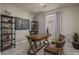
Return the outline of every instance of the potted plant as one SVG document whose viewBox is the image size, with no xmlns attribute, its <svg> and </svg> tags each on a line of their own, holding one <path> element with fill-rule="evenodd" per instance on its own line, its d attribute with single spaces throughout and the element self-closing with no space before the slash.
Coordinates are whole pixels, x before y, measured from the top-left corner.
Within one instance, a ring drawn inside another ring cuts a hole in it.
<svg viewBox="0 0 79 59">
<path fill-rule="evenodd" d="M 74 33 L 73 38 L 74 42 L 78 42 L 78 33 L 76 33 L 78 32 Z"/>
<path fill-rule="evenodd" d="M 76 33 L 75 32 L 73 36 L 73 40 L 72 44 L 74 48 L 79 49 L 79 36 L 77 32 Z"/>
</svg>

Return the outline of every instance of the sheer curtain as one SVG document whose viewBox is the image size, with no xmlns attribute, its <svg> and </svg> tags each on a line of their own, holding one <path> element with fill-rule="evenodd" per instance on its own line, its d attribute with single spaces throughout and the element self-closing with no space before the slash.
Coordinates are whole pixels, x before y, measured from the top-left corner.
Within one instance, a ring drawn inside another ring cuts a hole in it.
<svg viewBox="0 0 79 59">
<path fill-rule="evenodd" d="M 55 30 L 55 38 L 57 39 L 59 36 L 60 33 L 61 35 L 62 31 L 62 12 L 58 12 L 56 13 L 56 17 Z"/>
<path fill-rule="evenodd" d="M 50 38 L 49 38 L 51 42 L 52 40 L 55 41 L 59 36 L 59 35 L 62 31 L 62 12 L 57 12 L 49 15 L 46 15 L 46 24 L 45 28 L 47 29 L 48 27 L 49 33 L 51 33 L 52 34 Z"/>
</svg>

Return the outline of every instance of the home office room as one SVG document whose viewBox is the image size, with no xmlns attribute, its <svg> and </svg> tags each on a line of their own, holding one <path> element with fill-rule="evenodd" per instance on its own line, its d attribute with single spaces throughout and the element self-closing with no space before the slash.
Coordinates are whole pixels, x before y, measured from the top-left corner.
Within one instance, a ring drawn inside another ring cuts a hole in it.
<svg viewBox="0 0 79 59">
<path fill-rule="evenodd" d="M 0 3 L 0 47 L 1 45 L 0 51 L 1 55 L 79 55 L 79 19 L 78 21 L 79 17 L 79 4 L 77 3 Z"/>
</svg>

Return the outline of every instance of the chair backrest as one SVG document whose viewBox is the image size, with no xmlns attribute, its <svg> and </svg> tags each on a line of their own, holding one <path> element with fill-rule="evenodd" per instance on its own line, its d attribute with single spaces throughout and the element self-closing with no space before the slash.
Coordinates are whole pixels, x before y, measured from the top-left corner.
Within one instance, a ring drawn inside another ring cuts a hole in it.
<svg viewBox="0 0 79 59">
<path fill-rule="evenodd" d="M 31 35 L 35 34 L 31 31 L 29 31 L 29 34 Z"/>
<path fill-rule="evenodd" d="M 64 41 L 65 36 L 61 34 L 59 35 L 59 39 L 60 40 L 56 41 L 56 47 L 59 48 L 63 48 L 63 47 L 65 43 L 65 39 Z"/>
<path fill-rule="evenodd" d="M 64 44 L 65 44 L 65 40 L 61 40 L 63 41 L 56 41 L 56 48 L 63 48 Z"/>
</svg>

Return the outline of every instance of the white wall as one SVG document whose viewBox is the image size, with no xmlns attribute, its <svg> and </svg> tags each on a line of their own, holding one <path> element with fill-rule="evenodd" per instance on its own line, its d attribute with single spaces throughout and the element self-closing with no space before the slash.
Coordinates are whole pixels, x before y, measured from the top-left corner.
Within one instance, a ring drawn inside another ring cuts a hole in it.
<svg viewBox="0 0 79 59">
<path fill-rule="evenodd" d="M 45 33 L 45 26 L 44 28 L 45 24 L 46 21 L 45 20 L 45 15 L 41 14 L 39 15 L 37 15 L 37 19 L 39 23 L 39 33 Z"/>
<path fill-rule="evenodd" d="M 0 5 L 0 15 L 1 13 L 1 3 Z"/>
<path fill-rule="evenodd" d="M 78 28 L 79 22 L 79 6 L 71 6 L 73 7 L 64 8 L 63 11 L 62 24 L 62 28 L 63 32 L 66 36 L 66 40 L 69 42 L 71 42 L 73 38 L 72 37 L 73 33 L 75 32 L 79 32 L 79 26 Z"/>
<path fill-rule="evenodd" d="M 44 13 L 42 15 L 52 14 L 53 13 L 61 11 L 63 13 L 62 16 L 62 32 L 66 37 L 66 41 L 71 42 L 72 40 L 72 36 L 74 32 L 79 32 L 79 6 L 72 6 L 70 7 L 65 7 L 60 9 L 56 9 L 56 10 Z M 46 19 L 42 19 L 44 18 L 43 16 L 39 15 L 38 18 L 40 25 L 40 29 L 39 27 L 40 31 L 44 32 L 46 30 L 42 29 L 46 27 L 44 26 L 42 26 L 45 22 L 42 21 Z M 43 18 L 41 19 L 39 18 Z"/>
<path fill-rule="evenodd" d="M 0 3 L 1 9 L 0 7 L 0 11 L 3 10 L 1 11 L 5 10 L 9 11 L 11 14 L 11 16 L 19 17 L 27 19 L 29 19 L 31 22 L 32 20 L 34 16 L 34 15 L 27 11 L 17 7 L 18 6 L 16 6 L 9 4 L 3 4 L 1 5 Z M 20 46 L 19 51 L 21 49 L 23 44 L 26 44 L 25 47 L 26 45 L 27 47 L 27 42 L 28 44 L 26 36 L 27 35 L 29 34 L 29 30 L 16 30 L 16 48 Z M 19 52 L 17 48 L 17 52 L 15 50 L 14 53 L 16 52 L 16 53 L 20 53 L 21 51 Z M 24 49 L 25 49 L 27 48 L 23 47 L 22 51 Z M 8 53 L 9 53 L 9 52 L 8 51 Z"/>
</svg>

